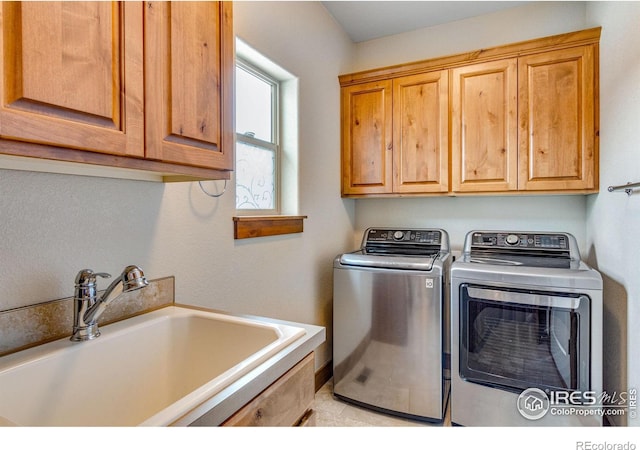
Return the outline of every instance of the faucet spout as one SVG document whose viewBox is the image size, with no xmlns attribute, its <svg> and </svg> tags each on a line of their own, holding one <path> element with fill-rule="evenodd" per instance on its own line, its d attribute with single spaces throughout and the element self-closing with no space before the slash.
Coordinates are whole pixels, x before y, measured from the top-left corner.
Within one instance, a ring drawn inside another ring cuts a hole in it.
<svg viewBox="0 0 640 450">
<path fill-rule="evenodd" d="M 118 278 L 115 279 L 107 288 L 99 299 L 91 306 L 87 310 L 84 315 L 84 322 L 96 322 L 109 305 L 125 293 L 140 289 L 146 287 L 148 283 L 141 269 L 138 266 L 132 265 L 126 267 Z M 122 288 L 118 292 L 116 288 Z"/>
<path fill-rule="evenodd" d="M 96 277 L 110 278 L 110 274 L 102 273 L 95 273 L 89 269 L 80 270 L 76 278 L 74 304 L 74 322 L 73 333 L 71 337 L 71 341 L 81 341 L 97 338 L 100 334 L 97 321 L 109 305 L 118 299 L 122 294 L 146 287 L 148 283 L 142 270 L 137 266 L 131 265 L 126 267 L 120 275 L 109 285 L 99 299 L 96 293 Z"/>
</svg>

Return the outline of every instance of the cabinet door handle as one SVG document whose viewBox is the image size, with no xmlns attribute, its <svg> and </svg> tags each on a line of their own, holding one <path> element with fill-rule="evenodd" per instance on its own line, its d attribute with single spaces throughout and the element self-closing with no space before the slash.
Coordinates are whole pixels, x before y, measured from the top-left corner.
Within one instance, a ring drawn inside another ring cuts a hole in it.
<svg viewBox="0 0 640 450">
<path fill-rule="evenodd" d="M 316 415 L 315 410 L 312 409 L 308 409 L 303 415 L 294 426 L 299 427 L 304 427 L 315 426 L 316 424 Z"/>
</svg>

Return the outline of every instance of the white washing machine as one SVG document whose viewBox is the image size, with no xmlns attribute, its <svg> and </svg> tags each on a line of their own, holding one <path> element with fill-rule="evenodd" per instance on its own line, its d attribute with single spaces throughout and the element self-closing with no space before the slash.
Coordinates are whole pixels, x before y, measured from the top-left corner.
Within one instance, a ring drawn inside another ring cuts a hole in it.
<svg viewBox="0 0 640 450">
<path fill-rule="evenodd" d="M 601 426 L 603 408 L 599 397 L 602 392 L 602 277 L 597 271 L 582 262 L 575 238 L 567 233 L 491 231 L 472 231 L 467 234 L 462 255 L 451 267 L 451 420 L 453 424 L 468 426 Z"/>
</svg>

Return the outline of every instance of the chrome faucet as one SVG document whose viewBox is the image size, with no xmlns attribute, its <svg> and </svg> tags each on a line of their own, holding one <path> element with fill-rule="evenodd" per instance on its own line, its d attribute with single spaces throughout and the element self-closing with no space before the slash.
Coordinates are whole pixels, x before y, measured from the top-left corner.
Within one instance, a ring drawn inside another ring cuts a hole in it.
<svg viewBox="0 0 640 450">
<path fill-rule="evenodd" d="M 132 265 L 126 267 L 118 278 L 109 285 L 100 298 L 97 297 L 97 277 L 110 278 L 110 273 L 96 273 L 90 269 L 84 269 L 78 272 L 75 281 L 74 310 L 74 323 L 71 341 L 79 341 L 90 340 L 100 336 L 97 321 L 109 304 L 119 298 L 121 294 L 146 287 L 148 283 L 142 270 L 138 266 Z M 122 291 L 115 295 L 114 290 L 122 283 Z"/>
</svg>

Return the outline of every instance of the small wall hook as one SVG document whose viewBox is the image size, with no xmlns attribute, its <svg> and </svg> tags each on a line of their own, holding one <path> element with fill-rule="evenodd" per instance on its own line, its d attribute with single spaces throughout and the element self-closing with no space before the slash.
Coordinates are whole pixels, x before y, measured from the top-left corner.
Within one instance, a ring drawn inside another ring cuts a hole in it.
<svg viewBox="0 0 640 450">
<path fill-rule="evenodd" d="M 207 196 L 215 198 L 221 197 L 226 191 L 227 185 L 227 181 L 229 181 L 225 179 L 224 182 L 224 186 L 222 192 L 218 194 L 213 194 L 206 191 L 202 184 L 202 181 L 199 181 L 198 183 L 201 189 Z"/>
</svg>

